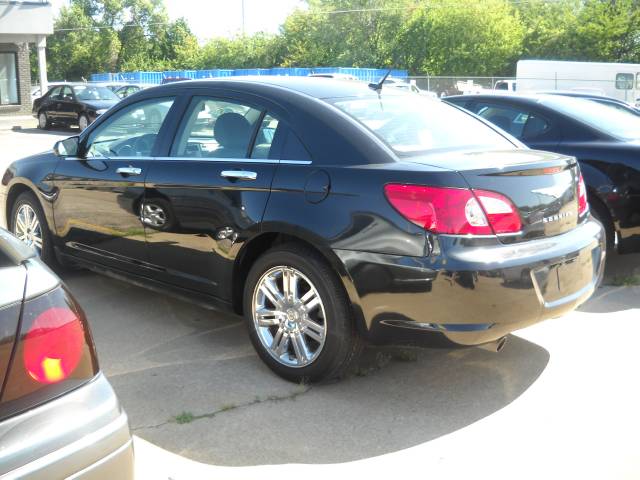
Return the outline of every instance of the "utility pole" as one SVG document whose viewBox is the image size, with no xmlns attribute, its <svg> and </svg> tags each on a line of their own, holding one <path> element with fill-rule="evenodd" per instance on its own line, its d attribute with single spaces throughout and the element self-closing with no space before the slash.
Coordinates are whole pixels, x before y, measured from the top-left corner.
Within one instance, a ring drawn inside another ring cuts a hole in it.
<svg viewBox="0 0 640 480">
<path fill-rule="evenodd" d="M 245 0 L 241 0 L 242 16 L 242 35 L 244 38 L 245 34 Z"/>
</svg>

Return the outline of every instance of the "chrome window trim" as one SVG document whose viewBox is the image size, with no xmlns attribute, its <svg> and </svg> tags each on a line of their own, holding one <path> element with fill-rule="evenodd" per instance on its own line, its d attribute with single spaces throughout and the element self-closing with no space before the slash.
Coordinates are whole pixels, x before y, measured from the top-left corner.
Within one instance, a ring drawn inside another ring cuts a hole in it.
<svg viewBox="0 0 640 480">
<path fill-rule="evenodd" d="M 193 161 L 219 163 L 239 163 L 262 164 L 275 164 L 304 165 L 309 165 L 313 163 L 311 160 L 276 160 L 278 159 L 269 160 L 242 158 L 226 158 L 204 157 L 157 157 L 135 156 L 128 156 L 126 157 L 93 157 L 89 158 L 69 157 L 65 157 L 64 160 L 77 161 L 86 161 L 93 160 L 106 161 L 110 160 L 127 161 Z"/>
</svg>

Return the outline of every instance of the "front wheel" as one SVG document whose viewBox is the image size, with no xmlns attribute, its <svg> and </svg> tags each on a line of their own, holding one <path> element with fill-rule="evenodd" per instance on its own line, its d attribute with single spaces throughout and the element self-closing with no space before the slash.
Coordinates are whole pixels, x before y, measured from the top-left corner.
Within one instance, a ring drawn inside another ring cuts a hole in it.
<svg viewBox="0 0 640 480">
<path fill-rule="evenodd" d="M 84 131 L 89 125 L 89 121 L 88 117 L 84 114 L 82 114 L 79 116 L 78 123 L 79 127 L 81 131 Z"/>
<path fill-rule="evenodd" d="M 39 255 L 44 261 L 50 265 L 54 262 L 54 256 L 51 235 L 49 231 L 44 213 L 35 196 L 30 192 L 25 192 L 19 195 L 12 207 L 10 221 L 10 230 L 19 239 L 36 250 Z"/>
<path fill-rule="evenodd" d="M 362 341 L 356 332 L 346 293 L 336 275 L 322 257 L 313 250 L 294 244 L 274 248 L 258 259 L 249 272 L 244 293 L 244 310 L 251 340 L 259 356 L 275 373 L 288 380 L 296 382 L 311 382 L 340 378 L 346 373 L 362 349 Z"/>
<path fill-rule="evenodd" d="M 43 111 L 39 113 L 38 118 L 38 128 L 44 130 L 49 129 L 50 125 L 50 122 L 47 116 L 46 112 Z"/>
<path fill-rule="evenodd" d="M 590 207 L 591 213 L 603 226 L 605 231 L 606 247 L 607 252 L 610 253 L 615 250 L 615 229 L 609 213 L 604 205 L 596 201 L 590 201 Z"/>
</svg>

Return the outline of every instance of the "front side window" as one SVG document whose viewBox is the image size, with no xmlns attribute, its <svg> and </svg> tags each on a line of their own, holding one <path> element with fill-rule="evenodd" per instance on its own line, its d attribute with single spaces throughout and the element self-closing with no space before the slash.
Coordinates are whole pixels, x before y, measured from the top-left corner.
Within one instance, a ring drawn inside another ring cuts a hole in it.
<svg viewBox="0 0 640 480">
<path fill-rule="evenodd" d="M 93 130 L 87 142 L 88 146 L 86 156 L 90 158 L 146 157 L 150 156 L 158 133 L 174 101 L 174 97 L 162 97 L 132 104 L 119 111 Z"/>
<path fill-rule="evenodd" d="M 50 91 L 49 98 L 56 100 L 60 98 L 60 95 L 62 91 L 62 87 L 56 87 Z"/>
<path fill-rule="evenodd" d="M 475 110 L 478 115 L 497 126 L 503 130 L 521 140 L 530 140 L 540 136 L 546 132 L 549 128 L 548 122 L 532 112 L 518 108 L 501 105 L 482 103 L 476 103 Z"/>
<path fill-rule="evenodd" d="M 74 89 L 77 98 L 82 101 L 111 100 L 119 100 L 119 98 L 113 91 L 108 88 L 88 85 L 83 85 L 81 86 L 75 86 Z"/>
<path fill-rule="evenodd" d="M 503 136 L 470 115 L 440 101 L 404 94 L 394 95 L 384 94 L 378 97 L 360 98 L 340 98 L 331 100 L 333 104 L 365 126 L 400 155 L 418 154 L 440 149 L 459 149 L 475 147 L 502 149 L 511 148 L 515 146 Z"/>
<path fill-rule="evenodd" d="M 192 100 L 186 113 L 182 128 L 172 149 L 171 155 L 176 157 L 247 158 L 255 130 L 262 117 L 262 110 L 231 101 L 207 97 L 196 96 Z M 270 121 L 265 117 L 256 139 L 256 145 L 264 146 L 256 158 L 268 158 L 271 130 L 278 126 L 274 118 Z"/>
<path fill-rule="evenodd" d="M 15 53 L 0 53 L 0 105 L 15 104 L 19 104 L 18 93 L 18 88 L 16 64 L 16 59 L 17 57 Z"/>
<path fill-rule="evenodd" d="M 616 76 L 616 89 L 623 90 L 629 90 L 633 89 L 634 79 L 634 75 L 630 73 L 618 73 Z"/>
<path fill-rule="evenodd" d="M 640 90 L 640 73 L 637 73 L 636 76 L 636 90 Z"/>
</svg>

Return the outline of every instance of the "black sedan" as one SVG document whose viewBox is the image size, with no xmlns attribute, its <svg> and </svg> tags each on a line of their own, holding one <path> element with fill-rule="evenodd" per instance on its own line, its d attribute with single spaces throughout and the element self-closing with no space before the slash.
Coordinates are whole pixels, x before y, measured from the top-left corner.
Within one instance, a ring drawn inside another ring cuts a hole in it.
<svg viewBox="0 0 640 480">
<path fill-rule="evenodd" d="M 591 211 L 605 226 L 610 250 L 619 241 L 619 252 L 640 251 L 640 116 L 616 107 L 589 100 L 556 95 L 469 95 L 448 97 L 446 101 L 464 108 L 491 122 L 523 142 L 531 148 L 575 156 L 579 160 L 586 184 Z"/>
<path fill-rule="evenodd" d="M 366 342 L 501 348 L 508 333 L 541 320 L 565 314 L 588 299 L 601 279 L 605 254 L 603 227 L 590 216 L 580 169 L 573 157 L 530 150 L 476 117 L 444 103 L 378 85 L 313 78 L 263 78 L 180 82 L 150 89 L 123 100 L 80 135 L 58 143 L 54 152 L 35 156 L 12 163 L 1 181 L 8 194 L 0 203 L 14 232 L 39 247 L 44 260 L 85 266 L 162 288 L 167 287 L 244 315 L 252 341 L 259 355 L 275 372 L 296 382 L 342 376 Z M 27 225 L 19 216 L 27 206 L 37 219 Z"/>
<path fill-rule="evenodd" d="M 68 126 L 77 124 L 82 131 L 98 117 L 120 101 L 120 98 L 107 87 L 81 83 L 82 84 L 67 84 L 54 86 L 42 97 L 34 101 L 32 109 L 33 114 L 38 120 L 38 128 L 47 129 L 54 124 Z"/>
</svg>

